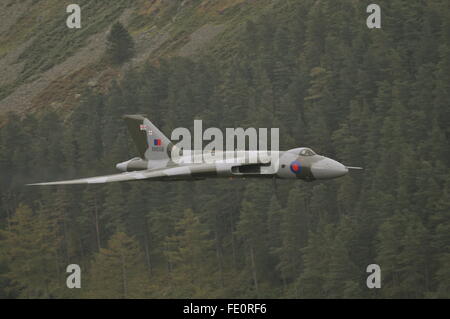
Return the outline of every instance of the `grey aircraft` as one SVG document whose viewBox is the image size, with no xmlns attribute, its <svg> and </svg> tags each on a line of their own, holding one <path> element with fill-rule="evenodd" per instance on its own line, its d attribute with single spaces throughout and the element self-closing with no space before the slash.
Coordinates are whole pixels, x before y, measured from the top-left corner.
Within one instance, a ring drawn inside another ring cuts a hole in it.
<svg viewBox="0 0 450 319">
<path fill-rule="evenodd" d="M 191 151 L 180 151 L 158 128 L 142 115 L 124 115 L 126 124 L 140 156 L 118 164 L 115 167 L 123 173 L 110 175 L 52 182 L 29 184 L 27 185 L 56 185 L 79 184 L 93 184 L 124 181 L 147 180 L 169 181 L 178 180 L 196 180 L 223 177 L 229 178 L 250 177 L 263 177 L 277 179 L 298 179 L 306 181 L 323 180 L 344 176 L 352 169 L 361 169 L 363 168 L 346 166 L 332 159 L 317 154 L 309 148 L 303 147 L 282 151 L 277 151 L 277 156 L 270 152 L 250 151 L 237 152 L 232 162 L 228 160 L 225 151 L 221 159 L 213 161 L 192 161 Z M 257 161 L 248 161 L 250 152 L 258 152 Z M 173 161 L 171 155 L 173 151 L 178 151 L 181 155 L 177 161 Z"/>
</svg>

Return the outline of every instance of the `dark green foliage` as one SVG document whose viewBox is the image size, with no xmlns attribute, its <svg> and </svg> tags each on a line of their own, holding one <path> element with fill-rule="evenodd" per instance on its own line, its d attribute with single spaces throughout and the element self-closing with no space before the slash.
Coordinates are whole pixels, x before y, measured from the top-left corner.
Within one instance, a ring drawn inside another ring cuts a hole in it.
<svg viewBox="0 0 450 319">
<path fill-rule="evenodd" d="M 94 256 L 94 260 L 91 266 L 91 277 L 89 281 L 87 289 L 83 291 L 82 297 L 95 298 L 110 298 L 114 299 L 123 298 L 138 298 L 145 295 L 150 286 L 150 282 L 147 274 L 145 271 L 143 255 L 138 243 L 134 238 L 128 236 L 122 232 L 117 232 L 109 239 L 107 248 L 103 248 Z M 118 280 L 109 280 L 114 277 Z"/>
<path fill-rule="evenodd" d="M 134 42 L 132 38 L 128 32 L 123 25 L 119 21 L 113 25 L 107 38 L 107 54 L 108 56 L 114 64 L 121 64 L 125 62 L 131 58 L 134 54 Z"/>
<path fill-rule="evenodd" d="M 450 298 L 450 182 L 449 141 L 450 59 L 449 14 L 447 1 L 422 1 L 420 5 L 398 0 L 382 1 L 383 25 L 382 30 L 368 30 L 365 25 L 365 2 L 345 0 L 341 1 L 285 1 L 273 11 L 246 23 L 238 37 L 240 42 L 220 56 L 227 56 L 226 61 L 200 55 L 196 60 L 173 58 L 129 72 L 105 94 L 85 92 L 79 105 L 65 122 L 50 111 L 41 117 L 11 115 L 0 131 L 0 297 L 73 297 L 64 289 L 65 267 L 68 263 L 80 263 L 86 275 L 82 297 L 126 298 L 131 297 L 151 297 L 390 298 Z M 137 155 L 120 117 L 123 113 L 144 113 L 168 135 L 176 127 L 192 128 L 194 119 L 203 119 L 204 127 L 280 127 L 280 149 L 309 146 L 319 153 L 353 166 L 364 166 L 366 170 L 329 182 L 278 181 L 276 189 L 269 180 L 215 180 L 170 183 L 150 182 L 56 188 L 24 188 L 23 183 L 113 173 L 115 163 Z M 118 36 L 111 36 L 119 63 L 130 57 L 131 39 L 124 29 L 116 26 Z M 370 290 L 366 286 L 366 266 L 374 263 L 381 265 L 383 288 Z M 24 266 L 26 259 L 31 261 L 29 272 Z"/>
</svg>

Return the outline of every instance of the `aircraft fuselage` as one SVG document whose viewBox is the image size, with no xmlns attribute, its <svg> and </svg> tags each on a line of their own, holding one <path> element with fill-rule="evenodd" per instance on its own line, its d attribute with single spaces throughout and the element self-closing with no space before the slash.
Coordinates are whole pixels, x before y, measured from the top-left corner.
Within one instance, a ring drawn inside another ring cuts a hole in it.
<svg viewBox="0 0 450 319">
<path fill-rule="evenodd" d="M 330 158 L 316 154 L 309 149 L 305 148 L 298 148 L 287 151 L 268 152 L 260 151 L 252 151 L 218 152 L 214 154 L 194 154 L 189 151 L 185 152 L 178 159 L 176 163 L 170 160 L 158 161 L 144 160 L 140 158 L 134 158 L 128 161 L 117 164 L 116 168 L 124 172 L 158 169 L 164 167 L 173 169 L 177 167 L 181 170 L 188 167 L 191 172 L 192 178 L 199 179 L 217 177 L 265 177 L 285 179 L 301 179 L 307 181 L 311 181 L 321 179 L 330 179 L 343 176 L 348 173 L 348 169 L 342 164 Z M 302 154 L 300 153 L 306 149 L 311 153 Z M 214 161 L 210 158 L 215 155 Z M 240 164 L 245 162 L 245 166 Z"/>
</svg>

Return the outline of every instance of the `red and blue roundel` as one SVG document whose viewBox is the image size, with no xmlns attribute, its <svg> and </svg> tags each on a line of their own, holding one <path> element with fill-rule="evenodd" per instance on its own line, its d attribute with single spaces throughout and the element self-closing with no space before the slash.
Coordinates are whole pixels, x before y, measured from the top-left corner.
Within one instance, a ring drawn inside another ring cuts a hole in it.
<svg viewBox="0 0 450 319">
<path fill-rule="evenodd" d="M 290 164 L 290 170 L 295 174 L 299 174 L 301 172 L 302 168 L 302 166 L 300 162 L 299 161 L 295 161 Z"/>
</svg>

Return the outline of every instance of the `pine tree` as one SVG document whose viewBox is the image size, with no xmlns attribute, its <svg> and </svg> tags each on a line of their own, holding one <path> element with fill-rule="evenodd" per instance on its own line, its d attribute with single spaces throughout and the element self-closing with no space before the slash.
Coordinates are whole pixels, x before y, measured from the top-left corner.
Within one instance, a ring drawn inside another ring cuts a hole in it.
<svg viewBox="0 0 450 319">
<path fill-rule="evenodd" d="M 214 287 L 217 283 L 215 279 L 215 274 L 213 260 L 213 242 L 209 237 L 209 233 L 191 209 L 186 209 L 183 218 L 176 224 L 176 232 L 173 236 L 169 237 L 169 249 L 166 253 L 174 269 L 170 274 L 172 295 L 182 298 L 196 298 L 200 296 L 210 295 L 214 291 Z"/>
<path fill-rule="evenodd" d="M 308 238 L 308 243 L 303 249 L 303 258 L 304 270 L 298 278 L 295 285 L 300 297 L 305 298 L 322 298 L 326 297 L 325 287 L 326 275 L 330 269 L 328 265 L 330 259 L 328 245 L 331 244 L 333 233 L 332 225 L 325 226 L 322 223 L 318 228 L 316 232 L 310 232 Z"/>
<path fill-rule="evenodd" d="M 354 263 L 351 257 L 351 251 L 354 241 L 354 226 L 349 219 L 344 217 L 336 229 L 337 233 L 331 245 L 328 249 L 330 258 L 328 271 L 324 285 L 327 297 L 332 298 L 352 298 L 361 296 L 362 290 L 360 284 L 364 279 L 357 275 L 362 273 Z"/>
<path fill-rule="evenodd" d="M 111 298 L 115 299 L 130 298 L 143 298 L 147 296 L 151 289 L 150 283 L 146 273 L 144 259 L 138 243 L 135 239 L 122 232 L 117 232 L 109 240 L 106 248 L 102 248 L 95 256 L 88 275 L 88 280 L 86 284 L 86 291 L 84 296 L 90 298 Z"/>
<path fill-rule="evenodd" d="M 14 216 L 10 219 L 10 230 L 0 230 L 0 236 L 1 256 L 8 267 L 7 271 L 4 275 L 10 283 L 10 289 L 13 289 L 12 294 L 16 294 L 21 298 L 50 298 L 58 295 L 58 291 L 64 288 L 64 281 L 60 272 L 59 274 L 60 267 L 57 253 L 60 243 L 57 226 L 49 217 L 44 215 L 45 210 L 37 214 L 28 207 L 24 205 L 20 205 L 17 209 Z"/>
<path fill-rule="evenodd" d="M 296 279 L 303 270 L 302 255 L 302 250 L 307 244 L 309 225 L 305 194 L 298 186 L 289 192 L 288 202 L 287 207 L 283 210 L 281 219 L 280 228 L 281 245 L 274 250 L 280 262 L 275 266 L 280 273 L 283 282 L 290 284 Z M 294 297 L 300 297 L 296 289 L 298 287 L 294 285 Z"/>
<path fill-rule="evenodd" d="M 257 297 L 262 293 L 260 287 L 261 282 L 260 277 L 268 271 L 266 267 L 268 258 L 267 239 L 267 209 L 270 198 L 269 193 L 270 191 L 267 184 L 258 183 L 249 183 L 245 190 L 246 198 L 241 204 L 239 221 L 236 230 L 236 235 L 243 241 L 244 245 L 245 267 L 243 271 L 243 276 L 251 279 L 251 285 Z"/>
<path fill-rule="evenodd" d="M 109 34 L 107 38 L 108 44 L 107 54 L 111 60 L 115 64 L 121 64 L 125 62 L 131 58 L 134 54 L 134 42 L 132 38 L 124 26 L 119 22 L 118 22 L 113 25 Z"/>
<path fill-rule="evenodd" d="M 436 270 L 434 274 L 434 278 L 437 286 L 435 293 L 430 294 L 431 297 L 446 298 L 450 295 L 450 272 L 448 267 L 450 259 L 450 183 L 450 179 L 447 175 L 444 188 L 441 194 L 441 198 L 436 201 L 435 211 L 430 217 L 432 224 L 433 233 L 432 236 L 431 245 L 436 263 Z"/>
<path fill-rule="evenodd" d="M 429 277 L 428 273 L 430 268 L 429 257 L 429 237 L 426 229 L 418 218 L 414 216 L 410 216 L 406 228 L 404 236 L 401 242 L 403 248 L 399 256 L 400 262 L 399 270 L 401 273 L 402 278 L 401 287 L 402 291 L 401 295 L 405 297 L 416 298 L 423 298 L 425 293 L 429 290 Z"/>
</svg>

